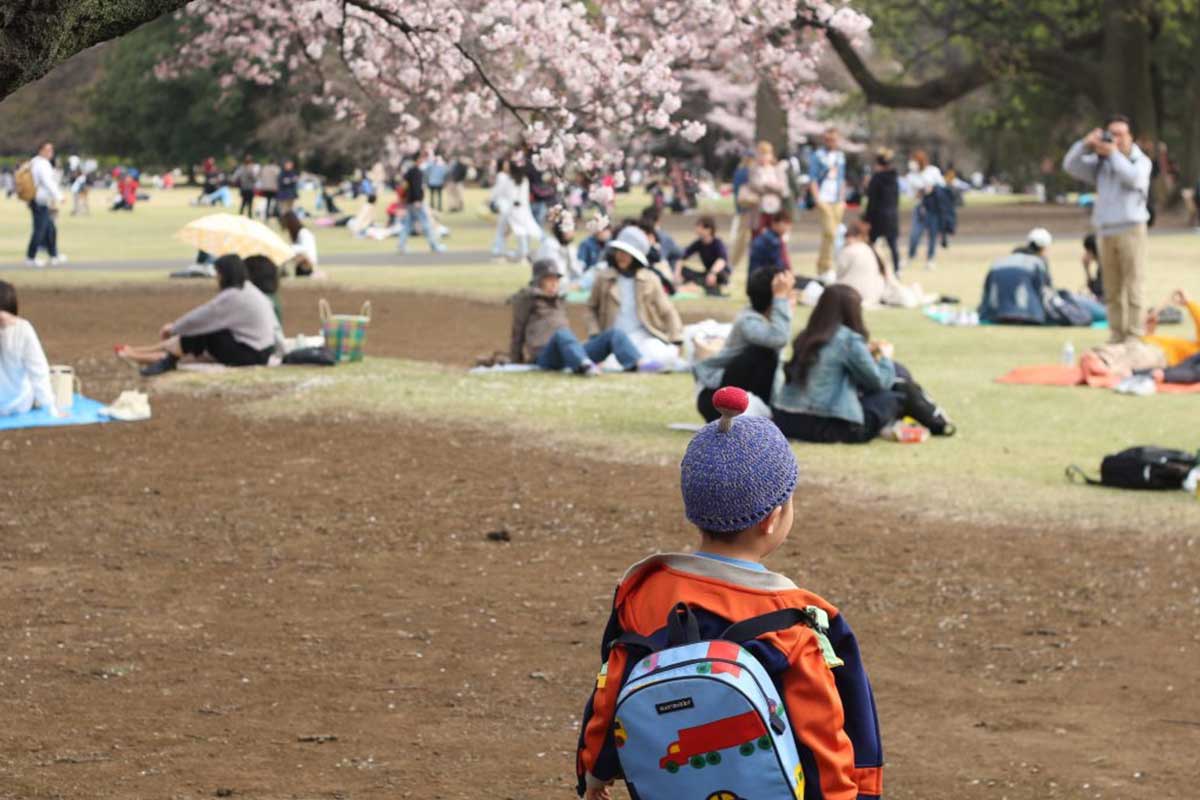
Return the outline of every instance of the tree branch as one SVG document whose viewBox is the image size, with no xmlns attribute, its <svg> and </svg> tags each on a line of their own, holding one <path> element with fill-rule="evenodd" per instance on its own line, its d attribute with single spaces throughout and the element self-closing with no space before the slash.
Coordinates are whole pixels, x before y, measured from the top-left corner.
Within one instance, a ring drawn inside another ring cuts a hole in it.
<svg viewBox="0 0 1200 800">
<path fill-rule="evenodd" d="M 0 3 L 0 99 L 49 72 L 53 67 L 84 49 L 127 33 L 147 22 L 183 7 L 189 0 L 43 0 L 37 3 Z"/>
</svg>

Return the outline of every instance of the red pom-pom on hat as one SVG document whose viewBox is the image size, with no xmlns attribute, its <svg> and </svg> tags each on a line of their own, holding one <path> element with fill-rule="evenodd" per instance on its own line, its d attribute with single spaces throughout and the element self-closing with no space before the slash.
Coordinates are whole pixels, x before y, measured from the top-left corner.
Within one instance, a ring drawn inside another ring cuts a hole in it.
<svg viewBox="0 0 1200 800">
<path fill-rule="evenodd" d="M 712 401 L 714 407 L 721 415 L 719 430 L 726 433 L 731 429 L 734 418 L 745 412 L 749 406 L 749 395 L 745 390 L 735 387 L 723 387 L 714 394 Z"/>
</svg>

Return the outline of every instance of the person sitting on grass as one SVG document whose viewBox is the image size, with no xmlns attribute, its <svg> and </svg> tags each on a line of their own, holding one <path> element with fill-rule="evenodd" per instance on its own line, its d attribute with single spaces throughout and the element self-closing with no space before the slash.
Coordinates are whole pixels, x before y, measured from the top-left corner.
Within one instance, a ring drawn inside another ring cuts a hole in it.
<svg viewBox="0 0 1200 800">
<path fill-rule="evenodd" d="M 1094 300 L 1101 302 L 1105 301 L 1103 278 L 1096 236 L 1094 233 L 1088 233 L 1082 241 L 1083 251 L 1081 258 L 1081 262 L 1084 272 L 1087 290 Z M 1093 264 L 1096 268 L 1093 274 L 1092 268 Z"/>
<path fill-rule="evenodd" d="M 588 222 L 588 229 L 593 232 L 581 242 L 577 250 L 577 259 L 587 273 L 591 271 L 593 267 L 603 267 L 605 249 L 612 236 L 613 231 L 608 219 L 603 214 Z"/>
<path fill-rule="evenodd" d="M 232 367 L 266 365 L 281 338 L 279 326 L 271 302 L 248 278 L 245 263 L 236 254 L 219 257 L 215 263 L 219 291 L 215 297 L 171 323 L 165 324 L 160 331 L 161 342 L 156 345 L 138 347 L 120 345 L 115 348 L 117 356 L 134 365 L 142 365 L 141 374 L 147 378 L 175 370 L 179 361 L 186 356 L 199 360 L 208 360 Z"/>
<path fill-rule="evenodd" d="M 318 268 L 319 262 L 315 237 L 311 230 L 304 226 L 294 211 L 287 211 L 282 216 L 281 223 L 288 233 L 293 245 L 294 256 L 284 266 L 285 275 L 288 264 L 293 266 L 296 277 L 312 277 Z"/>
<path fill-rule="evenodd" d="M 852 287 L 859 292 L 865 308 L 888 306 L 916 308 L 924 299 L 919 283 L 908 286 L 898 280 L 891 266 L 883 260 L 869 242 L 871 237 L 869 225 L 865 220 L 853 220 L 846 227 L 844 246 L 836 258 L 835 283 Z"/>
<path fill-rule="evenodd" d="M 713 394 L 722 386 L 731 386 L 743 389 L 759 399 L 765 408 L 769 403 L 781 352 L 787 345 L 791 336 L 791 324 L 795 308 L 794 286 L 796 277 L 789 271 L 773 273 L 762 269 L 751 277 L 748 288 L 749 306 L 738 315 L 720 353 L 695 364 L 693 373 L 701 389 L 697 399 L 697 408 L 706 422 L 712 422 L 721 416 L 712 403 Z"/>
<path fill-rule="evenodd" d="M 534 261 L 547 259 L 555 262 L 566 285 L 570 290 L 578 287 L 584 271 L 583 267 L 577 259 L 575 251 L 571 246 L 575 231 L 575 217 L 561 205 L 557 205 L 549 210 L 547 217 L 550 227 L 550 233 L 544 237 L 534 255 Z"/>
<path fill-rule="evenodd" d="M 697 238 L 685 248 L 676 267 L 675 282 L 683 291 L 692 290 L 703 291 L 709 295 L 718 296 L 722 295 L 722 288 L 728 286 L 732 273 L 725 244 L 717 237 L 715 223 L 712 217 L 706 216 L 699 219 L 696 226 Z M 695 257 L 699 258 L 702 269 L 696 269 L 695 264 L 689 261 Z"/>
<path fill-rule="evenodd" d="M 789 444 L 767 418 L 737 417 L 707 424 L 689 443 L 680 468 L 684 516 L 695 529 L 694 552 L 653 555 L 632 566 L 618 584 L 601 643 L 601 667 L 584 711 L 576 756 L 577 792 L 587 800 L 610 800 L 612 784 L 621 774 L 617 750 L 625 741 L 613 732 L 625 675 L 649 653 L 617 639 L 618 633 L 664 641 L 668 618 L 683 603 L 702 640 L 717 639 L 728 626 L 787 608 L 808 613 L 815 624 L 777 627 L 750 644 L 757 658 L 769 665 L 782 702 L 781 718 L 794 721 L 790 731 L 805 757 L 792 781 L 811 790 L 796 795 L 847 798 L 880 796 L 882 781 L 882 748 L 874 698 L 854 632 L 835 606 L 782 575 L 769 571 L 763 562 L 787 543 L 795 519 L 794 499 L 799 469 Z M 683 780 L 658 768 L 659 749 L 641 774 L 624 774 L 627 784 L 638 783 L 637 797 L 663 797 L 648 791 L 650 782 Z M 734 797 L 733 792 L 713 792 L 713 786 L 680 797 Z M 732 751 L 725 758 L 737 760 L 743 770 L 765 769 Z M 658 705 L 671 711 L 692 706 L 665 694 L 675 702 Z"/>
<path fill-rule="evenodd" d="M 261 255 L 249 256 L 244 260 L 248 280 L 263 293 L 271 303 L 278 323 L 282 326 L 282 316 L 281 305 L 278 295 L 280 272 L 278 268 L 270 258 Z"/>
<path fill-rule="evenodd" d="M 750 250 L 749 267 L 747 275 L 747 286 L 752 275 L 761 268 L 773 272 L 792 271 L 787 250 L 788 239 L 792 225 L 792 218 L 789 210 L 785 208 L 769 216 L 769 225 L 753 239 Z"/>
<path fill-rule="evenodd" d="M 778 373 L 772 402 L 774 421 L 788 438 L 818 443 L 865 443 L 881 435 L 897 439 L 902 430 L 896 423 L 909 415 L 935 435 L 953 435 L 955 428 L 941 409 L 932 402 L 906 371 L 893 361 L 893 345 L 886 341 L 872 341 L 863 321 L 861 296 L 852 287 L 835 284 L 824 290 L 805 328 L 793 342 L 793 359 Z"/>
<path fill-rule="evenodd" d="M 0 417 L 25 413 L 36 407 L 47 410 L 54 417 L 62 416 L 56 407 L 50 380 L 49 366 L 38 336 L 31 323 L 18 315 L 19 307 L 16 289 L 11 283 L 0 280 Z"/>
<path fill-rule="evenodd" d="M 639 370 L 650 371 L 679 366 L 678 346 L 683 339 L 682 324 L 678 311 L 669 299 L 657 274 L 650 270 L 647 256 L 650 246 L 649 237 L 636 225 L 628 225 L 609 243 L 607 255 L 609 265 L 597 273 L 588 302 L 588 333 L 594 335 L 614 329 L 622 331 L 633 343 L 639 354 Z"/>
<path fill-rule="evenodd" d="M 1196 371 L 1200 357 L 1200 303 L 1192 299 L 1180 288 L 1171 294 L 1168 303 L 1186 308 L 1192 318 L 1195 331 L 1192 339 L 1157 335 L 1158 309 L 1151 309 L 1145 320 L 1146 336 L 1117 344 L 1104 344 L 1089 350 L 1079 358 L 1085 377 L 1124 379 L 1135 373 L 1151 375 L 1157 383 L 1185 383 L 1200 382 L 1200 375 Z"/>
<path fill-rule="evenodd" d="M 581 376 L 592 377 L 601 374 L 598 365 L 610 355 L 614 356 L 625 370 L 634 371 L 638 368 L 639 353 L 625 333 L 614 328 L 597 334 L 582 345 L 570 329 L 565 299 L 560 293 L 562 274 L 557 263 L 549 259 L 534 261 L 532 282 L 509 299 L 513 309 L 512 335 L 510 345 L 511 363 L 534 364 L 542 369 L 556 371 L 566 368 Z"/>
</svg>

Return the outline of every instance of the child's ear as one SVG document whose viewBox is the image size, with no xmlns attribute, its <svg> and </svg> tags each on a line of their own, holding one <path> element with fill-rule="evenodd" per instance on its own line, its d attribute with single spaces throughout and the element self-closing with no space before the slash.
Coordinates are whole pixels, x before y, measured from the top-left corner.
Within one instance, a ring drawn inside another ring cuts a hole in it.
<svg viewBox="0 0 1200 800">
<path fill-rule="evenodd" d="M 763 521 L 759 523 L 759 533 L 766 537 L 770 537 L 774 532 L 782 515 L 783 510 L 783 506 L 776 506 Z"/>
</svg>

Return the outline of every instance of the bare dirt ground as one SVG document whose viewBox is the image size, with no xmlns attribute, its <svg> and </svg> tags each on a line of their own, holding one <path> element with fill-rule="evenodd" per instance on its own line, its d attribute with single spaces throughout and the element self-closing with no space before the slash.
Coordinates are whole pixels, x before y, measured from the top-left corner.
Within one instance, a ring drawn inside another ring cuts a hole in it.
<svg viewBox="0 0 1200 800">
<path fill-rule="evenodd" d="M 571 796 L 576 723 L 597 667 L 599 638 L 614 581 L 628 563 L 658 549 L 682 549 L 693 542 L 681 518 L 675 469 L 610 464 L 512 439 L 503 432 L 433 427 L 404 419 L 284 422 L 247 419 L 219 397 L 155 396 L 155 419 L 144 424 L 0 433 L 0 798 L 550 798 Z M 793 537 L 770 565 L 837 602 L 857 630 L 875 686 L 887 754 L 886 795 L 895 798 L 1192 798 L 1200 725 L 1200 581 L 1195 530 L 1111 534 L 1069 529 L 1020 529 L 927 521 L 867 496 L 802 485 Z M 55 359 L 79 365 L 87 389 L 104 398 L 130 382 L 106 354 L 132 330 L 152 331 L 211 289 L 23 292 L 22 304 L 44 332 Z M 464 363 L 463 353 L 488 350 L 508 318 L 504 307 L 376 292 L 375 354 Z M 315 295 L 288 294 L 285 315 L 315 315 Z M 361 295 L 331 295 L 338 307 L 354 307 Z M 478 324 L 446 327 L 467 312 Z M 512 542 L 487 539 L 502 529 Z"/>
</svg>

